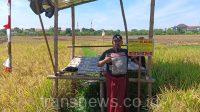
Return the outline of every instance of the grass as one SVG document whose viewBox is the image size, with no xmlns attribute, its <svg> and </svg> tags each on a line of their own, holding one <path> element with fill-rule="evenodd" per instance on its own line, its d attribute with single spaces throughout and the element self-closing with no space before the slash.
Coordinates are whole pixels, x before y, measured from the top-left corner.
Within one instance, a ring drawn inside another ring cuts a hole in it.
<svg viewBox="0 0 200 112">
<path fill-rule="evenodd" d="M 159 111 L 166 112 L 170 111 L 179 112 L 199 112 L 200 104 L 200 71 L 199 66 L 200 68 L 200 46 L 170 46 L 172 47 L 166 46 L 157 46 L 154 58 L 154 60 L 153 77 L 156 78 L 156 82 L 154 84 L 153 88 L 154 94 L 157 94 L 158 98 L 158 104 L 154 105 L 154 111 L 158 112 Z"/>
<path fill-rule="evenodd" d="M 14 39 L 13 48 L 13 64 L 14 66 L 12 74 L 5 74 L 2 70 L 2 66 L 0 66 L 0 111 L 6 111 L 22 112 L 26 111 L 30 112 L 35 111 L 47 111 L 49 112 L 54 111 L 52 105 L 44 106 L 43 102 L 41 99 L 42 97 L 47 98 L 51 97 L 52 93 L 52 82 L 46 78 L 49 74 L 53 73 L 51 65 L 49 59 L 44 41 L 27 38 L 18 38 L 20 37 Z M 156 80 L 153 86 L 153 92 L 157 97 L 158 102 L 153 104 L 152 105 L 153 111 L 158 112 L 162 111 L 163 112 L 173 111 L 176 112 L 199 112 L 200 104 L 200 57 L 200 46 L 181 46 L 171 45 L 169 46 L 156 44 L 155 49 L 155 54 L 153 58 L 154 62 L 154 66 L 152 72 L 153 76 Z M 59 44 L 59 67 L 60 69 L 68 64 L 69 61 L 70 51 L 67 47 L 71 43 L 68 41 L 60 41 Z M 64 97 L 69 96 L 71 89 L 71 81 L 59 81 L 60 85 L 59 90 L 59 96 Z M 81 55 L 93 56 L 97 54 L 90 49 L 86 48 L 82 50 L 80 49 L 76 49 L 76 54 Z M 0 64 L 4 62 L 7 57 L 5 47 L 6 49 L 6 44 L 0 44 Z M 98 41 L 88 41 L 88 43 L 96 44 L 99 45 Z M 53 46 L 52 40 L 50 43 L 52 50 Z M 101 53 L 96 48 L 98 54 Z"/>
<path fill-rule="evenodd" d="M 177 112 L 199 112 L 200 102 L 200 89 L 196 89 L 200 87 L 199 86 L 195 86 L 189 89 L 185 90 L 170 88 L 171 89 L 167 88 L 162 89 L 162 94 L 158 95 L 158 104 L 153 104 L 152 107 L 155 112 L 161 112 L 159 111 L 166 112 L 170 112 L 168 111 Z"/>
<path fill-rule="evenodd" d="M 93 57 L 97 56 L 97 53 L 89 48 L 82 48 L 83 53 L 85 57 Z"/>
<path fill-rule="evenodd" d="M 23 112 L 26 111 L 53 111 L 51 107 L 44 107 L 41 98 L 44 97 L 51 97 L 52 89 L 52 82 L 46 79 L 47 75 L 53 74 L 52 69 L 47 52 L 46 47 L 43 41 L 34 40 L 26 38 L 19 38 L 15 40 L 14 39 L 13 48 L 13 66 L 14 64 L 13 72 L 12 74 L 8 74 L 4 73 L 1 65 L 0 80 L 0 92 L 1 90 L 0 99 L 1 99 L 0 104 L 0 111 L 6 110 L 7 111 Z M 67 49 L 64 42 L 62 43 L 62 41 L 58 48 L 62 49 L 59 51 L 61 55 L 59 55 L 60 61 L 59 60 L 60 68 L 66 65 L 69 61 L 69 59 L 65 56 L 69 56 L 69 49 Z M 0 58 L 0 63 L 3 63 L 7 57 L 6 56 L 6 51 Z M 65 94 L 64 90 L 62 88 L 60 89 L 61 93 Z M 5 47 L 7 45 L 1 45 Z M 59 82 L 62 83 L 64 82 Z"/>
</svg>

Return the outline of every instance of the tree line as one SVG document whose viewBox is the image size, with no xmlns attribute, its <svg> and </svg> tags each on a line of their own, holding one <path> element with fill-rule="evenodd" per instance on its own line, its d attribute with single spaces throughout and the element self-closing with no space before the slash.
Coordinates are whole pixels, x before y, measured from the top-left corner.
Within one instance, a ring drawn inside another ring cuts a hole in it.
<svg viewBox="0 0 200 112">
<path fill-rule="evenodd" d="M 104 31 L 107 36 L 117 34 L 125 35 L 125 31 L 115 30 L 96 30 L 92 28 L 83 28 L 81 29 L 76 29 L 75 32 L 77 36 L 100 36 L 102 35 L 102 31 Z M 164 29 L 154 29 L 154 34 L 157 35 L 189 35 L 200 34 L 200 31 L 197 30 L 193 31 L 179 30 L 175 30 L 171 28 L 168 28 Z M 12 28 L 12 35 L 17 36 L 42 36 L 43 34 L 42 30 L 40 29 L 38 30 L 34 28 L 26 29 L 21 29 L 17 27 L 16 26 L 13 30 Z M 133 35 L 148 35 L 148 32 L 150 31 L 143 29 L 139 30 L 137 29 L 133 29 L 130 31 L 128 31 L 128 33 L 130 36 Z M 70 36 L 72 35 L 72 31 L 71 28 L 66 28 L 64 31 L 59 28 L 58 33 L 59 35 L 64 36 Z M 52 27 L 48 29 L 45 29 L 46 33 L 48 36 L 52 36 L 54 33 L 54 28 Z M 2 29 L 0 31 L 0 36 L 6 36 L 6 30 Z"/>
</svg>

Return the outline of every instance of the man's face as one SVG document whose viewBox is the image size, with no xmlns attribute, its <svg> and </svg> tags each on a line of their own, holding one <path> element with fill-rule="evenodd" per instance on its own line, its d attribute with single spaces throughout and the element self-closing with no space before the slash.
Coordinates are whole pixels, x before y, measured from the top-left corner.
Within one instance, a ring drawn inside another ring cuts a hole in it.
<svg viewBox="0 0 200 112">
<path fill-rule="evenodd" d="M 117 48 L 121 48 L 121 47 L 123 43 L 124 42 L 120 39 L 114 39 L 112 40 L 113 48 L 119 49 Z"/>
</svg>

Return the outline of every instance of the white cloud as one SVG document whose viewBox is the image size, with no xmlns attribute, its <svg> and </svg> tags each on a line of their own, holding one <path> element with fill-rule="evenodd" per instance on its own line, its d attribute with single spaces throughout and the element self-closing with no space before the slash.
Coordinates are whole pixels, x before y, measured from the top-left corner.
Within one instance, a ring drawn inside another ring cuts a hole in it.
<svg viewBox="0 0 200 112">
<path fill-rule="evenodd" d="M 179 0 L 173 1 L 175 0 L 170 0 L 166 2 L 166 4 L 162 7 L 158 6 L 155 13 L 155 26 L 161 28 L 173 26 L 182 23 L 189 24 L 193 23 L 194 25 L 194 20 L 198 21 L 198 14 L 200 13 L 199 10 L 196 9 L 199 8 L 194 5 L 196 4 L 192 4 L 191 5 L 192 1 L 196 1 L 194 0 Z M 193 20 L 191 19 L 192 17 L 193 19 Z"/>
</svg>

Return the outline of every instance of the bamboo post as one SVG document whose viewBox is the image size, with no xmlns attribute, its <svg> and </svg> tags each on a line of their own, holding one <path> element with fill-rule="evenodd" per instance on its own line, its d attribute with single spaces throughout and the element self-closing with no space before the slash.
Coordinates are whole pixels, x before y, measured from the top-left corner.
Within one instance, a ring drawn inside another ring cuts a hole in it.
<svg viewBox="0 0 200 112">
<path fill-rule="evenodd" d="M 72 30 L 72 47 L 71 51 L 72 49 L 71 54 L 71 59 L 73 59 L 75 55 L 75 47 L 74 49 L 75 43 L 75 9 L 73 5 L 71 8 L 71 16 L 72 24 L 71 22 Z"/>
<path fill-rule="evenodd" d="M 151 39 L 153 39 L 154 31 L 154 19 L 155 5 L 155 0 L 151 0 L 150 16 L 150 20 L 149 35 L 149 39 L 153 40 Z M 152 56 L 148 56 L 148 60 L 147 73 L 148 77 L 151 78 L 151 74 L 152 64 Z M 148 95 L 149 99 L 148 102 L 148 106 L 150 106 L 150 104 L 152 96 L 152 83 L 148 83 Z"/>
<path fill-rule="evenodd" d="M 103 101 L 104 99 L 105 101 L 104 97 L 105 99 L 104 90 L 104 81 L 102 80 L 100 80 L 100 102 L 103 102 Z M 100 105 L 101 112 L 104 112 L 104 107 L 103 103 L 101 104 L 103 105 Z M 103 77 L 101 72 L 100 77 L 100 78 Z"/>
<path fill-rule="evenodd" d="M 126 39 L 127 51 L 128 49 L 128 31 L 126 19 L 124 8 L 123 4 L 123 0 L 120 0 L 120 3 L 122 15 L 123 19 L 124 25 L 126 35 Z"/>
<path fill-rule="evenodd" d="M 140 103 L 141 99 L 140 101 L 141 95 L 141 56 L 139 56 L 139 63 L 138 76 L 138 105 L 137 112 L 140 112 Z"/>
<path fill-rule="evenodd" d="M 150 11 L 151 9 L 150 14 L 150 21 L 149 34 L 149 39 L 153 39 L 154 31 L 154 19 L 155 5 L 155 0 L 151 0 L 151 7 Z"/>
<path fill-rule="evenodd" d="M 55 0 L 55 6 L 54 21 L 54 60 L 56 71 L 58 71 L 58 0 Z"/>
<path fill-rule="evenodd" d="M 75 8 L 73 5 L 71 8 L 71 18 L 72 22 L 71 20 L 72 24 L 71 22 L 72 32 L 72 44 L 71 55 L 71 59 L 73 59 L 75 55 Z M 72 95 L 75 96 L 77 87 L 77 82 L 78 81 L 74 80 L 73 79 L 71 88 L 72 90 Z"/>
<path fill-rule="evenodd" d="M 51 63 L 53 68 L 54 74 L 58 74 L 55 72 L 57 72 L 55 68 L 55 64 L 54 63 L 53 58 L 49 45 L 48 41 L 44 27 L 41 15 L 39 13 L 38 15 L 42 29 L 42 30 L 44 37 L 47 48 L 47 49 Z M 36 6 L 37 12 L 39 12 L 39 7 L 38 0 L 36 0 L 35 4 Z"/>
<path fill-rule="evenodd" d="M 56 72 L 58 72 L 58 0 L 55 0 L 55 6 L 54 21 L 54 63 Z M 58 109 L 57 111 L 61 110 L 60 109 L 60 105 L 58 93 L 58 79 L 55 79 L 54 86 L 54 90 L 55 96 L 53 97 L 57 98 L 58 102 L 57 101 L 58 105 L 57 103 Z"/>
</svg>

